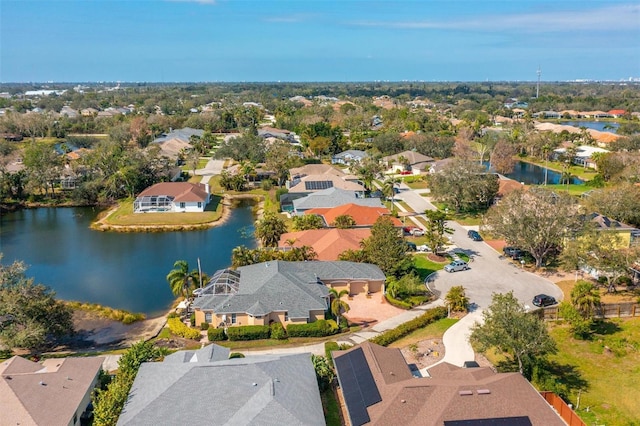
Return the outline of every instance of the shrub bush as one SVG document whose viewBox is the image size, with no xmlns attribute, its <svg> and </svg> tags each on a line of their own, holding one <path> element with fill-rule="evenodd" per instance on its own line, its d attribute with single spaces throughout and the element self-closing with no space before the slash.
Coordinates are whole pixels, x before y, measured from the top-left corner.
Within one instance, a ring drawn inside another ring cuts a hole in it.
<svg viewBox="0 0 640 426">
<path fill-rule="evenodd" d="M 407 310 L 412 308 L 411 304 L 404 301 L 399 300 L 392 297 L 388 294 L 386 294 L 385 297 L 388 302 L 393 306 L 403 309 Z"/>
<path fill-rule="evenodd" d="M 338 330 L 338 326 L 334 320 L 319 320 L 311 323 L 297 324 L 289 324 L 287 327 L 287 334 L 291 337 L 322 337 L 335 334 Z"/>
<path fill-rule="evenodd" d="M 200 325 L 200 329 L 204 331 L 208 330 L 210 325 L 210 324 L 206 322 L 202 322 Z"/>
<path fill-rule="evenodd" d="M 288 193 L 288 189 L 286 188 L 278 188 L 275 193 L 275 197 L 278 202 L 280 202 L 281 195 Z"/>
<path fill-rule="evenodd" d="M 241 358 L 245 358 L 245 355 L 241 353 L 237 352 L 234 352 L 229 355 L 229 359 Z"/>
<path fill-rule="evenodd" d="M 332 355 L 332 352 L 335 351 L 340 350 L 340 348 L 337 342 L 332 341 L 330 342 L 325 342 L 325 356 L 332 368 L 334 367 Z"/>
<path fill-rule="evenodd" d="M 195 323 L 196 319 L 195 317 L 195 313 L 192 313 L 190 317 L 190 323 L 192 327 L 195 327 Z"/>
<path fill-rule="evenodd" d="M 270 329 L 268 325 L 250 325 L 246 326 L 229 327 L 226 332 L 228 339 L 232 341 L 247 340 L 268 339 L 270 336 Z"/>
<path fill-rule="evenodd" d="M 402 324 L 395 328 L 387 331 L 369 340 L 379 345 L 386 346 L 416 330 L 425 326 L 435 321 L 447 317 L 447 309 L 444 307 L 437 307 L 427 311 L 423 314 L 407 322 Z"/>
<path fill-rule="evenodd" d="M 276 323 L 271 324 L 270 328 L 271 336 L 272 339 L 281 340 L 287 339 L 287 335 L 284 326 L 280 323 L 274 322 Z"/>
<path fill-rule="evenodd" d="M 178 317 L 168 318 L 167 323 L 172 334 L 189 339 L 198 340 L 201 336 L 198 330 L 187 327 Z"/>
<path fill-rule="evenodd" d="M 208 340 L 211 341 L 221 341 L 226 340 L 226 336 L 223 328 L 209 328 L 207 331 Z"/>
</svg>

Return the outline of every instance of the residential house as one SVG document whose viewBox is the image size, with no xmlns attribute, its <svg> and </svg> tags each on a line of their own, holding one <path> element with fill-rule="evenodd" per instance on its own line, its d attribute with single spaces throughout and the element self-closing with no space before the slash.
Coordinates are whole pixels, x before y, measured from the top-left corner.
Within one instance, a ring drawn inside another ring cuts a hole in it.
<svg viewBox="0 0 640 426">
<path fill-rule="evenodd" d="M 329 287 L 345 288 L 354 293 L 382 291 L 385 277 L 377 266 L 363 263 L 310 261 L 304 262 L 271 261 L 240 267 L 234 270 L 224 269 L 216 272 L 204 288 L 194 291 L 196 298 L 192 304 L 197 324 L 207 323 L 213 326 L 266 325 L 276 322 L 286 325 L 292 323 L 305 323 L 323 319 L 328 306 Z"/>
<path fill-rule="evenodd" d="M 365 152 L 360 150 L 348 150 L 337 154 L 332 157 L 332 164 L 337 164 L 348 165 L 355 162 L 361 162 L 370 155 Z"/>
<path fill-rule="evenodd" d="M 419 174 L 429 170 L 434 161 L 434 159 L 418 152 L 410 150 L 381 158 L 383 162 L 388 165 L 388 171 L 385 173 L 398 173 L 409 172 L 412 174 Z"/>
<path fill-rule="evenodd" d="M 85 414 L 91 401 L 91 394 L 96 386 L 104 358 L 94 357 L 50 358 L 40 363 L 31 361 L 21 357 L 15 356 L 0 364 L 0 425 L 28 425 L 67 426 L 78 425 Z"/>
<path fill-rule="evenodd" d="M 385 207 L 376 207 L 364 206 L 353 203 L 348 203 L 336 207 L 328 208 L 316 208 L 304 211 L 304 214 L 314 214 L 322 217 L 327 227 L 332 227 L 337 217 L 346 215 L 350 216 L 354 219 L 355 223 L 354 227 L 372 227 L 380 216 L 390 216 L 390 211 Z M 402 223 L 396 218 L 392 216 L 392 220 L 397 227 L 402 227 Z"/>
<path fill-rule="evenodd" d="M 170 132 L 162 134 L 155 139 L 154 139 L 152 143 L 159 143 L 161 144 L 171 140 L 176 139 L 185 142 L 190 142 L 192 136 L 201 137 L 204 135 L 204 130 L 187 127 L 175 130 L 170 128 Z"/>
<path fill-rule="evenodd" d="M 325 424 L 324 415 L 314 368 L 309 354 L 249 356 L 245 358 L 228 359 L 229 349 L 213 344 L 196 351 L 179 351 L 166 357 L 163 362 L 150 362 L 142 363 L 132 386 L 127 400 L 117 423 L 117 426 L 198 424 L 221 425 L 291 425 L 319 426 Z"/>
<path fill-rule="evenodd" d="M 63 106 L 60 111 L 60 116 L 66 116 L 70 118 L 75 118 L 79 116 L 78 111 L 75 110 L 68 106 Z"/>
<path fill-rule="evenodd" d="M 577 147 L 575 155 L 572 159 L 572 163 L 582 166 L 586 168 L 592 168 L 597 170 L 597 165 L 593 158 L 594 154 L 603 154 L 611 152 L 606 149 L 601 148 L 588 145 L 582 145 Z M 554 150 L 554 159 L 559 158 L 566 154 L 567 150 L 566 148 L 559 148 Z"/>
<path fill-rule="evenodd" d="M 603 232 L 611 232 L 616 234 L 620 240 L 620 248 L 627 248 L 633 246 L 640 245 L 640 229 L 631 226 L 598 213 L 592 213 L 586 216 L 586 218 L 594 226 L 596 230 Z"/>
<path fill-rule="evenodd" d="M 399 349 L 380 346 L 369 342 L 365 342 L 346 351 L 334 351 L 333 357 L 338 379 L 351 425 L 358 426 L 366 424 L 377 425 L 437 426 L 488 425 L 529 425 L 564 426 L 565 422 L 525 378 L 519 373 L 496 373 L 490 368 L 461 368 L 444 362 L 428 369 L 429 377 L 416 377 L 409 368 Z"/>
<path fill-rule="evenodd" d="M 302 214 L 304 211 L 316 208 L 331 208 L 352 203 L 357 205 L 373 207 L 382 207 L 383 205 L 380 198 L 364 198 L 353 191 L 332 187 L 322 190 L 297 198 L 288 198 L 283 196 L 285 195 L 290 196 L 293 194 L 283 194 L 281 198 L 281 203 L 283 210 L 288 209 L 294 214 Z"/>
<path fill-rule="evenodd" d="M 284 129 L 279 129 L 267 126 L 264 126 L 258 129 L 258 136 L 264 139 L 273 138 L 283 140 L 293 144 L 299 144 L 300 140 L 299 136 L 294 132 Z"/>
<path fill-rule="evenodd" d="M 523 184 L 515 180 L 505 177 L 501 175 L 498 175 L 498 179 L 499 187 L 498 191 L 494 199 L 494 203 L 496 203 L 503 198 L 515 190 L 519 190 L 526 187 Z"/>
<path fill-rule="evenodd" d="M 365 188 L 356 176 L 346 174 L 337 168 L 330 165 L 320 164 L 311 164 L 301 167 L 289 169 L 290 179 L 286 184 L 290 194 L 307 194 L 333 187 L 356 192 L 360 196 L 364 196 Z"/>
<path fill-rule="evenodd" d="M 620 118 L 626 114 L 626 110 L 620 109 L 613 109 L 609 111 L 608 110 L 608 114 L 614 118 Z"/>
<path fill-rule="evenodd" d="M 324 228 L 322 229 L 317 229 L 285 233 L 281 236 L 278 246 L 281 250 L 287 250 L 291 247 L 301 247 L 305 246 L 312 247 L 316 254 L 318 261 L 337 261 L 342 253 L 348 250 L 357 250 L 361 249 L 361 242 L 365 239 L 370 237 L 372 229 L 368 228 L 339 229 L 337 228 Z"/>
<path fill-rule="evenodd" d="M 80 112 L 82 116 L 95 116 L 97 115 L 99 111 L 96 109 L 90 107 L 88 108 L 82 109 Z"/>
<path fill-rule="evenodd" d="M 140 193 L 134 201 L 134 213 L 159 212 L 203 212 L 210 200 L 210 192 L 208 184 L 184 182 L 162 182 L 151 186 Z"/>
</svg>

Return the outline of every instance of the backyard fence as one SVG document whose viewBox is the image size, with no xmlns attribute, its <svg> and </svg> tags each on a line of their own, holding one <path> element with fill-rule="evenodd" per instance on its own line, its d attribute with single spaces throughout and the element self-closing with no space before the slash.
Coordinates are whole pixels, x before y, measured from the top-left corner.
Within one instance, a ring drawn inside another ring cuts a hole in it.
<svg viewBox="0 0 640 426">
<path fill-rule="evenodd" d="M 540 393 L 547 402 L 548 404 L 552 406 L 564 421 L 570 426 L 586 426 L 586 423 L 582 421 L 569 405 L 563 400 L 553 392 L 542 391 Z"/>
<path fill-rule="evenodd" d="M 628 303 L 618 303 L 602 304 L 594 310 L 594 314 L 593 317 L 602 319 L 607 318 L 639 317 L 640 317 L 640 303 L 626 302 Z M 558 306 L 551 307 L 546 307 L 540 310 L 540 316 L 546 321 L 554 321 L 563 319 Z"/>
</svg>

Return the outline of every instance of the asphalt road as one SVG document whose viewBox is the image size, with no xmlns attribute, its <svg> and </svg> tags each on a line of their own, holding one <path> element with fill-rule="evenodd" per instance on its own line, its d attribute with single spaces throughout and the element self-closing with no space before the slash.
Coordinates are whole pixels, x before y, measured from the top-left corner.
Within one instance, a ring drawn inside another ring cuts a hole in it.
<svg viewBox="0 0 640 426">
<path fill-rule="evenodd" d="M 467 231 L 476 227 L 465 227 L 450 220 L 447 225 L 455 231 L 450 237 L 458 250 L 473 256 L 474 260 L 469 264 L 470 270 L 448 273 L 442 270 L 437 272 L 428 286 L 440 297 L 444 297 L 451 287 L 461 285 L 465 288 L 466 293 L 474 307 L 481 309 L 488 307 L 491 302 L 492 294 L 513 291 L 514 295 L 529 309 L 535 308 L 531 303 L 534 296 L 541 293 L 550 295 L 559 300 L 563 297 L 561 290 L 549 280 L 522 269 L 520 265 L 505 258 L 486 243 L 471 240 L 467 235 Z M 429 209 L 434 210 L 435 208 L 425 197 L 403 185 L 396 198 L 405 201 L 415 212 L 421 212 Z"/>
</svg>

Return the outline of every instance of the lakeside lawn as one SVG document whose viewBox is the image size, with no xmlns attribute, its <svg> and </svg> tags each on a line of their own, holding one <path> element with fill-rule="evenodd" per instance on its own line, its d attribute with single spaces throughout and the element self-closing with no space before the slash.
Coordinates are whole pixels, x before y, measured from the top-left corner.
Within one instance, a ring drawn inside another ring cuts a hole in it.
<svg viewBox="0 0 640 426">
<path fill-rule="evenodd" d="M 567 325 L 553 323 L 550 327 L 550 332 L 558 346 L 559 352 L 549 359 L 563 367 L 563 371 L 575 370 L 586 383 L 586 388 L 579 393 L 579 389 L 573 389 L 568 397 L 573 406 L 578 408 L 577 414 L 588 424 L 609 425 L 633 425 L 640 419 L 640 405 L 636 394 L 640 380 L 640 318 L 632 319 L 613 319 L 602 322 L 596 327 L 596 331 L 591 340 L 576 340 L 571 334 Z M 558 374 L 558 382 L 571 382 L 571 375 Z M 578 407 L 578 395 L 580 395 L 580 402 Z"/>
<path fill-rule="evenodd" d="M 213 194 L 211 201 L 206 207 L 204 212 L 179 212 L 173 213 L 169 212 L 157 213 L 133 213 L 133 199 L 128 199 L 121 201 L 117 209 L 105 218 L 104 221 L 107 225 L 122 226 L 132 226 L 173 225 L 177 226 L 184 225 L 204 225 L 219 220 L 223 214 L 222 197 Z"/>
</svg>

